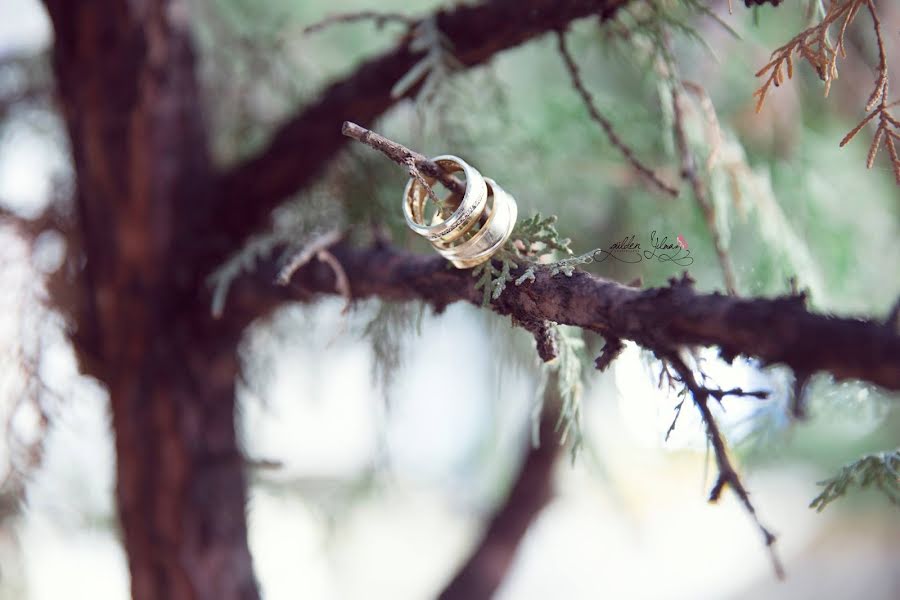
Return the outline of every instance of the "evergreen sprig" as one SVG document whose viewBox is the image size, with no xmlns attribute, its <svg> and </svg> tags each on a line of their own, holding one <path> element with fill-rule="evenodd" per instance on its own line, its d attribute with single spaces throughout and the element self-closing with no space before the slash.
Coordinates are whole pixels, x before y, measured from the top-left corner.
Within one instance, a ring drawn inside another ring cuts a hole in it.
<svg viewBox="0 0 900 600">
<path fill-rule="evenodd" d="M 843 467 L 837 475 L 818 484 L 824 486 L 823 491 L 808 505 L 820 512 L 831 503 L 841 497 L 846 495 L 851 487 L 855 486 L 861 489 L 874 485 L 883 492 L 892 503 L 900 506 L 900 448 L 890 451 L 867 455 Z"/>
<path fill-rule="evenodd" d="M 488 306 L 492 300 L 498 299 L 504 290 L 507 283 L 513 279 L 511 271 L 519 267 L 510 253 L 504 250 L 497 254 L 494 260 L 489 260 L 473 268 L 472 273 L 473 277 L 479 277 L 474 288 L 483 290 L 482 306 Z M 500 262 L 499 270 L 494 263 L 495 259 Z"/>
<path fill-rule="evenodd" d="M 572 241 L 568 238 L 562 238 L 556 227 L 557 217 L 552 215 L 545 218 L 538 212 L 531 217 L 520 222 L 516 226 L 511 237 L 512 243 L 512 249 L 519 257 L 533 260 L 556 251 L 569 255 L 573 252 L 569 246 Z"/>
<path fill-rule="evenodd" d="M 483 306 L 488 306 L 492 300 L 498 299 L 511 280 L 517 287 L 527 280 L 534 281 L 535 266 L 543 259 L 546 263 L 557 251 L 571 256 L 570 239 L 561 237 L 556 227 L 557 217 L 552 215 L 544 218 L 540 213 L 535 213 L 532 217 L 519 222 L 516 226 L 509 240 L 501 251 L 497 253 L 493 259 L 473 268 L 472 275 L 478 279 L 474 287 L 483 290 Z M 512 274 L 523 262 L 526 268 L 518 278 L 514 278 Z M 501 264 L 499 269 L 495 264 L 496 260 Z"/>
<path fill-rule="evenodd" d="M 554 428 L 556 432 L 560 432 L 559 443 L 564 444 L 571 439 L 570 456 L 573 463 L 583 444 L 583 435 L 581 427 L 581 405 L 584 377 L 589 371 L 584 341 L 580 329 L 556 324 L 552 326 L 552 334 L 556 340 L 558 349 L 556 358 L 544 365 L 536 396 L 536 401 L 532 413 L 532 444 L 535 448 L 541 444 L 540 429 L 541 416 L 548 401 L 559 402 L 558 416 Z"/>
<path fill-rule="evenodd" d="M 561 403 L 560 413 L 555 429 L 561 432 L 560 443 L 565 443 L 571 437 L 570 453 L 573 463 L 583 443 L 583 436 L 581 426 L 581 404 L 586 357 L 585 352 L 585 345 L 580 329 L 565 326 L 556 326 L 556 333 L 558 348 L 557 358 L 548 365 L 557 372 L 558 387 Z"/>
</svg>

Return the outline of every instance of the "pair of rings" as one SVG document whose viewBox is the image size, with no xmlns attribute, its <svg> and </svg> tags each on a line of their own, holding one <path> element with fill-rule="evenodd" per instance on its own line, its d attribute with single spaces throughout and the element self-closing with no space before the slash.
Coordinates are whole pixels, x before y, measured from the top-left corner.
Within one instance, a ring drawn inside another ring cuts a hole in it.
<svg viewBox="0 0 900 600">
<path fill-rule="evenodd" d="M 426 215 L 426 204 L 429 199 L 429 187 L 437 183 L 437 178 L 423 176 L 424 182 L 411 177 L 405 188 L 403 198 L 403 213 L 409 227 L 416 233 L 428 239 L 436 250 L 458 268 L 470 268 L 489 260 L 511 236 L 517 217 L 517 205 L 515 199 L 492 179 L 484 177 L 474 168 L 458 157 L 450 155 L 443 155 L 431 159 L 449 173 L 462 172 L 465 177 L 465 191 L 461 199 L 458 194 L 450 193 L 443 201 L 444 207 L 428 219 Z M 445 213 L 452 210 L 451 214 L 445 217 Z"/>
</svg>

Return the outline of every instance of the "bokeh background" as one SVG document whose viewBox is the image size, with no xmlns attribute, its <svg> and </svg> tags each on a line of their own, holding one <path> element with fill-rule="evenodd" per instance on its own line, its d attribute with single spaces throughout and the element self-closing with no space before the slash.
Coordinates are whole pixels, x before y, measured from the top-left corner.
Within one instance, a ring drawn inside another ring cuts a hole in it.
<svg viewBox="0 0 900 600">
<path fill-rule="evenodd" d="M 527 447 L 543 372 L 529 335 L 488 311 L 456 304 L 438 316 L 419 306 L 364 302 L 343 315 L 343 300 L 330 298 L 286 307 L 249 330 L 242 347 L 243 373 L 239 420 L 242 444 L 253 467 L 247 512 L 254 565 L 266 599 L 429 598 L 441 590 L 478 539 L 485 520 L 505 495 Z M 556 496 L 537 518 L 521 545 L 498 598 L 900 598 L 900 512 L 879 493 L 855 492 L 819 513 L 807 508 L 821 481 L 864 453 L 894 449 L 900 442 L 900 400 L 863 384 L 813 380 L 809 421 L 794 424 L 786 415 L 791 374 L 738 360 L 732 367 L 705 353 L 705 372 L 721 385 L 772 389 L 769 401 L 728 399 L 718 412 L 763 522 L 777 532 L 788 580 L 776 581 L 758 532 L 729 493 L 718 506 L 705 501 L 714 476 L 699 417 L 687 406 L 671 439 L 663 441 L 678 398 L 656 387 L 658 365 L 631 346 L 607 374 L 585 369 L 581 392 L 584 445 L 573 461 L 560 459 L 555 470 Z M 709 161 L 709 185 L 743 295 L 785 294 L 794 276 L 818 311 L 883 317 L 900 293 L 900 196 L 886 160 L 866 171 L 867 131 L 842 150 L 837 143 L 860 118 L 874 76 L 875 48 L 865 23 L 850 28 L 850 52 L 828 99 L 808 66 L 771 94 L 762 113 L 754 114 L 755 73 L 774 49 L 806 25 L 805 2 L 754 11 L 711 3 L 734 34 L 710 17 L 690 19 L 693 34 L 674 37 L 682 77 L 703 87 L 715 108 L 716 120 L 696 101 L 685 114 L 692 147 Z M 66 240 L 49 232 L 33 239 L 5 223 L 0 229 L 0 411 L 5 427 L 0 459 L 7 486 L 0 490 L 0 599 L 127 598 L 129 579 L 114 512 L 114 453 L 104 389 L 78 372 L 63 320 L 47 301 L 45 278 L 61 266 Z M 634 234 L 641 241 L 653 231 L 688 239 L 695 261 L 690 270 L 702 290 L 722 289 L 721 274 L 703 217 L 689 193 L 670 199 L 641 184 L 584 109 L 550 36 L 497 55 L 488 65 L 450 76 L 430 101 L 402 102 L 378 123 L 377 130 L 426 154 L 451 152 L 463 156 L 516 195 L 521 215 L 554 214 L 577 255 Z M 305 34 L 304 28 L 329 14 L 374 8 L 366 1 L 194 0 L 190 2 L 216 159 L 225 165 L 258 149 L 274 126 L 363 59 L 395 44 L 399 30 L 366 22 Z M 671 182 L 678 177 L 670 124 L 652 62 L 640 39 L 588 20 L 573 27 L 569 43 L 598 104 L 635 151 Z M 398 220 L 404 172 L 366 147 L 349 148 L 315 188 L 280 212 L 274 232 L 257 240 L 254 251 L 332 220 L 380 223 L 397 241 L 419 249 Z M 19 217 L 34 217 L 52 203 L 64 203 L 72 178 L 62 122 L 42 91 L 0 112 L 0 204 Z M 0 5 L 0 97 L 9 98 L 48 86 L 51 31 L 41 5 L 33 0 L 5 0 Z M 586 265 L 602 276 L 656 286 L 679 272 L 670 263 Z M 900 6 L 879 1 L 891 56 L 900 58 Z M 437 3 L 384 0 L 375 9 L 425 13 Z M 471 370 L 454 369 L 464 355 Z"/>
</svg>

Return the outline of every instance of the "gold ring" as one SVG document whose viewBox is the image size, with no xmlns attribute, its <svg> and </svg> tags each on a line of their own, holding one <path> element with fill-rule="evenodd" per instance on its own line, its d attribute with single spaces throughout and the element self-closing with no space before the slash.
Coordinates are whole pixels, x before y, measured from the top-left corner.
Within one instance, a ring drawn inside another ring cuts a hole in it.
<svg viewBox="0 0 900 600">
<path fill-rule="evenodd" d="M 490 195 L 493 199 L 486 221 L 482 224 L 481 228 L 470 237 L 455 244 L 438 241 L 432 242 L 438 252 L 458 268 L 468 268 L 482 263 L 490 259 L 503 245 L 509 238 L 514 228 L 517 216 L 517 205 L 515 199 L 492 179 L 484 177 Z"/>
<path fill-rule="evenodd" d="M 484 210 L 487 200 L 487 187 L 483 177 L 478 171 L 458 157 L 450 155 L 434 157 L 433 161 L 450 173 L 462 171 L 466 179 L 466 189 L 460 204 L 448 218 L 429 225 L 425 225 L 424 207 L 428 196 L 427 189 L 416 178 L 410 178 L 404 191 L 403 200 L 403 213 L 409 227 L 415 232 L 433 242 L 437 241 L 450 242 L 462 236 L 479 218 Z M 438 178 L 424 177 L 427 185 L 432 186 Z"/>
</svg>

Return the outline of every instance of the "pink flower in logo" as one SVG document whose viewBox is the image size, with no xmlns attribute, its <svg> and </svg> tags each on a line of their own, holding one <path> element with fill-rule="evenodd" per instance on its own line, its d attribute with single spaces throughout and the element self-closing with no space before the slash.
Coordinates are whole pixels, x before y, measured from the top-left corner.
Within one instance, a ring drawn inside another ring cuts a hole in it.
<svg viewBox="0 0 900 600">
<path fill-rule="evenodd" d="M 680 247 L 685 250 L 689 249 L 688 248 L 688 244 L 683 236 L 684 235 L 679 234 L 677 237 L 677 242 Z"/>
</svg>

